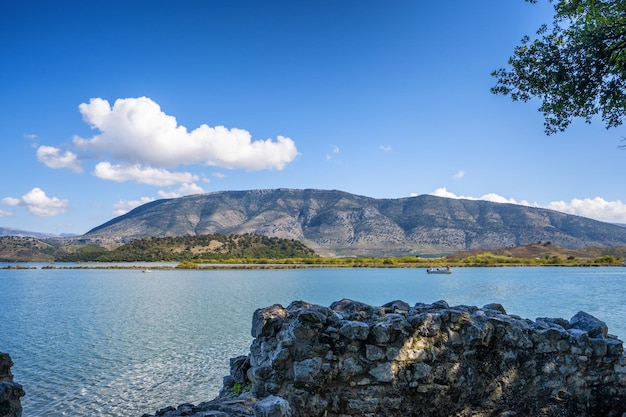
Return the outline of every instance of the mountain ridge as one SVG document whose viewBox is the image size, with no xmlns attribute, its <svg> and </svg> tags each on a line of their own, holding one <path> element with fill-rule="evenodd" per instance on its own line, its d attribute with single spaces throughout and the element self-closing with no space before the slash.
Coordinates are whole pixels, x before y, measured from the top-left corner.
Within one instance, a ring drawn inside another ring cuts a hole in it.
<svg viewBox="0 0 626 417">
<path fill-rule="evenodd" d="M 447 254 L 464 250 L 498 248 L 521 245 L 539 241 L 550 241 L 565 248 L 626 245 L 626 229 L 615 225 L 546 209 L 477 200 L 453 199 L 428 195 L 391 199 L 379 199 L 333 190 L 279 188 L 262 190 L 225 191 L 152 201 L 90 230 L 79 239 L 123 242 L 142 237 L 180 236 L 216 233 L 233 234 L 253 233 L 274 237 L 299 240 L 322 256 L 388 256 L 431 253 Z"/>
<path fill-rule="evenodd" d="M 64 237 L 71 236 L 70 234 L 63 234 L 59 235 L 55 234 L 39 232 L 30 231 L 19 229 L 7 227 L 0 227 L 0 237 L 7 236 L 30 237 L 41 239 L 52 238 Z"/>
</svg>

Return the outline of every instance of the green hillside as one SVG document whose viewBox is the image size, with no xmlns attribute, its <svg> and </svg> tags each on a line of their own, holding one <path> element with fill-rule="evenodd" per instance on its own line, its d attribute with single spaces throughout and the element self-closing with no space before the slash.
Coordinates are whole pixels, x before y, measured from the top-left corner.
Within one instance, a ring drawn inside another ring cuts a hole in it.
<svg viewBox="0 0 626 417">
<path fill-rule="evenodd" d="M 234 235 L 211 234 L 209 235 L 151 238 L 137 239 L 123 245 L 106 246 L 95 244 L 54 245 L 34 238 L 20 237 L 0 237 L 0 261 L 9 262 L 17 261 L 22 262 L 124 262 L 143 261 L 147 262 L 166 261 L 175 262 L 213 260 L 239 258 L 277 259 L 294 258 L 309 258 L 318 256 L 313 251 L 298 241 L 250 234 Z"/>
</svg>

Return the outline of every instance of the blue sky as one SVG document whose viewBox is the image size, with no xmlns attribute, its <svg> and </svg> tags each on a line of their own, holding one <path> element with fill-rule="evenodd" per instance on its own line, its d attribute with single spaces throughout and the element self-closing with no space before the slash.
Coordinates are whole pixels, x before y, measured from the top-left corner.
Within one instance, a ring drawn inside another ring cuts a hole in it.
<svg viewBox="0 0 626 417">
<path fill-rule="evenodd" d="M 336 189 L 377 198 L 397 198 L 423 194 L 484 199 L 545 207 L 606 221 L 626 223 L 624 189 L 619 182 L 626 174 L 626 150 L 620 150 L 623 128 L 606 130 L 599 120 L 589 125 L 579 121 L 563 134 L 545 136 L 538 102 L 516 103 L 488 91 L 494 82 L 490 72 L 504 65 L 523 35 L 532 35 L 542 23 L 551 23 L 552 5 L 546 1 L 533 5 L 522 0 L 436 1 L 403 0 L 388 2 L 361 0 L 271 1 L 53 1 L 5 0 L 0 5 L 0 133 L 3 158 L 0 173 L 0 226 L 50 233 L 83 233 L 143 203 L 156 199 L 213 191 L 276 188 Z"/>
</svg>

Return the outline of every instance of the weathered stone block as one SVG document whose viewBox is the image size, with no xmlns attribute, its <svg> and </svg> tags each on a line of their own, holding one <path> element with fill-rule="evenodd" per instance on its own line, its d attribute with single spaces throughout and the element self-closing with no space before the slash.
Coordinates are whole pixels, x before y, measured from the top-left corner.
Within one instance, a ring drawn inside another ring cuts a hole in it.
<svg viewBox="0 0 626 417">
<path fill-rule="evenodd" d="M 292 411 L 290 405 L 285 399 L 271 395 L 267 397 L 262 399 L 254 404 L 254 410 L 256 411 L 256 415 L 260 417 L 289 417 L 292 415 Z"/>
<path fill-rule="evenodd" d="M 378 361 L 384 358 L 384 351 L 381 347 L 367 344 L 369 345 L 366 345 L 366 358 L 370 361 Z"/>
<path fill-rule="evenodd" d="M 369 334 L 370 329 L 368 324 L 363 322 L 355 321 L 343 321 L 338 333 L 351 340 L 366 340 Z"/>
<path fill-rule="evenodd" d="M 279 304 L 272 305 L 274 306 L 256 310 L 253 314 L 251 334 L 253 338 L 261 336 L 270 337 L 274 335 L 277 330 L 281 327 L 283 319 L 287 316 L 287 311 Z"/>
<path fill-rule="evenodd" d="M 587 313 L 580 311 L 570 319 L 570 324 L 573 328 L 577 328 L 586 331 L 590 337 L 597 337 L 599 336 L 606 337 L 608 333 L 608 327 L 605 322 L 602 321 Z"/>
<path fill-rule="evenodd" d="M 318 381 L 318 377 L 321 371 L 322 364 L 323 360 L 319 356 L 314 358 L 306 359 L 302 361 L 293 363 L 293 369 L 294 381 L 298 383 L 302 383 L 312 385 L 316 384 Z"/>
<path fill-rule="evenodd" d="M 369 371 L 369 374 L 373 376 L 378 382 L 390 382 L 394 379 L 395 375 L 395 366 L 389 362 L 385 362 L 387 363 L 382 363 L 377 366 Z"/>
</svg>

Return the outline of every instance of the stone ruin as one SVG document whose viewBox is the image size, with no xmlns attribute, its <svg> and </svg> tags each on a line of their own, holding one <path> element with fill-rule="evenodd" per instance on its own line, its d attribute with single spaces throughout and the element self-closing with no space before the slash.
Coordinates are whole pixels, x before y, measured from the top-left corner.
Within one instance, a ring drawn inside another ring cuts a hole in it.
<svg viewBox="0 0 626 417">
<path fill-rule="evenodd" d="M 489 304 L 480 308 L 473 306 L 449 306 L 445 301 L 411 306 L 403 301 L 394 301 L 379 307 L 345 299 L 326 307 L 297 301 L 284 308 L 278 305 L 256 310 L 252 322 L 252 343 L 249 354 L 231 359 L 229 376 L 224 377 L 223 387 L 217 399 L 196 405 L 185 404 L 160 410 L 154 415 L 161 417 L 188 416 L 200 417 L 255 416 L 273 417 L 424 416 L 438 417 L 589 416 L 626 416 L 626 363 L 622 341 L 609 333 L 605 322 L 581 311 L 568 321 L 560 318 L 539 318 L 534 321 L 507 314 L 501 304 Z"/>
<path fill-rule="evenodd" d="M 22 417 L 22 410 L 20 398 L 25 395 L 22 386 L 13 381 L 13 377 L 10 368 L 14 365 L 8 353 L 0 353 L 0 417 Z"/>
</svg>

